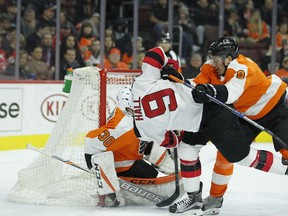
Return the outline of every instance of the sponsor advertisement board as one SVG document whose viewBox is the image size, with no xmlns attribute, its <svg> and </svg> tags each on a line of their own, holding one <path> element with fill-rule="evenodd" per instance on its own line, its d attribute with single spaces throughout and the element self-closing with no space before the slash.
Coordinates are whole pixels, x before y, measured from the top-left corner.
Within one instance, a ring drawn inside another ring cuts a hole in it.
<svg viewBox="0 0 288 216">
<path fill-rule="evenodd" d="M 68 98 L 69 94 L 62 92 L 63 82 L 7 82 L 9 83 L 0 82 L 0 150 L 21 149 L 25 148 L 26 144 L 32 142 L 40 147 L 45 145 L 54 126 Z M 115 107 L 116 101 L 116 95 L 109 95 L 107 99 L 108 113 Z M 97 100 L 91 94 L 86 101 L 81 105 L 87 107 L 84 109 L 87 113 L 82 113 L 88 115 L 89 106 L 91 110 L 91 101 Z M 257 138 L 256 141 L 261 142 L 268 142 L 272 141 L 271 136 L 265 133 L 261 133 Z M 288 93 L 286 99 L 287 101 Z"/>
<path fill-rule="evenodd" d="M 63 85 L 61 82 L 53 83 L 52 82 L 48 83 L 23 83 L 0 83 L 0 150 L 6 149 L 14 146 L 22 148 L 28 142 L 35 139 L 42 144 L 46 142 L 65 104 L 69 94 L 62 92 Z"/>
<path fill-rule="evenodd" d="M 1 132 L 14 131 L 21 131 L 22 129 L 22 123 L 23 115 L 22 111 L 23 103 L 23 88 L 4 88 L 0 90 L 1 99 L 0 100 L 0 119 L 1 123 L 0 126 L 0 130 Z"/>
</svg>

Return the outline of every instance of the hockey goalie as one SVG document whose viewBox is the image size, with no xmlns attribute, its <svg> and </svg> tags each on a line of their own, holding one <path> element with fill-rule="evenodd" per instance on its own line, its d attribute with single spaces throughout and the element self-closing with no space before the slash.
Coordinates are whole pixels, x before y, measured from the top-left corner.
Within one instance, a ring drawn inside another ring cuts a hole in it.
<svg viewBox="0 0 288 216">
<path fill-rule="evenodd" d="M 144 204 L 144 200 L 124 190 L 120 190 L 119 182 L 118 178 L 124 179 L 128 182 L 141 183 L 141 187 L 144 187 L 149 190 L 168 197 L 173 194 L 174 188 L 174 176 L 173 174 L 175 169 L 174 162 L 171 155 L 167 152 L 165 148 L 155 144 L 142 141 L 135 136 L 133 128 L 132 93 L 130 88 L 124 87 L 119 92 L 117 98 L 118 103 L 108 119 L 106 125 L 88 132 L 85 138 L 84 150 L 86 163 L 89 169 L 94 171 L 96 180 L 95 186 L 97 189 L 99 200 L 98 206 L 103 206 L 113 207 L 127 205 Z"/>
</svg>

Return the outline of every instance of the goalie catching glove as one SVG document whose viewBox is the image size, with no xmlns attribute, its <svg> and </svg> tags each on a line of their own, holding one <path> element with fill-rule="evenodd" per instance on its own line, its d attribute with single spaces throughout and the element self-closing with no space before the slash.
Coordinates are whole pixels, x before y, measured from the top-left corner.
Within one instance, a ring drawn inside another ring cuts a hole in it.
<svg viewBox="0 0 288 216">
<path fill-rule="evenodd" d="M 174 82 L 176 82 L 170 78 L 169 79 L 169 75 L 172 75 L 176 77 L 181 80 L 185 80 L 184 79 L 181 73 L 178 72 L 175 68 L 168 64 L 167 64 L 162 68 L 161 73 L 161 78 L 164 80 L 168 80 Z"/>
<path fill-rule="evenodd" d="M 165 150 L 167 149 L 163 147 L 153 143 L 150 151 L 145 155 L 145 159 L 147 160 L 159 170 L 157 171 L 159 171 L 167 175 L 169 175 L 175 172 L 175 169 L 173 157 L 172 154 L 174 153 L 170 153 L 170 150 Z"/>
<path fill-rule="evenodd" d="M 193 98 L 196 103 L 207 103 L 211 101 L 211 99 L 206 95 L 211 95 L 209 96 L 216 98 L 217 94 L 217 92 L 214 86 L 210 84 L 199 84 L 195 87 L 196 88 L 192 90 L 192 94 Z"/>
</svg>

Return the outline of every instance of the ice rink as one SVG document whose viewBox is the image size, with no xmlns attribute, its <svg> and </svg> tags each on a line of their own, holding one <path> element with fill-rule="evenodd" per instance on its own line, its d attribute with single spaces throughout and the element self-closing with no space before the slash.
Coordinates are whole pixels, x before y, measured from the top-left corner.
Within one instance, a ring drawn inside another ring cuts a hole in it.
<svg viewBox="0 0 288 216">
<path fill-rule="evenodd" d="M 234 174 L 229 185 L 229 187 L 224 199 L 224 204 L 220 212 L 219 216 L 288 216 L 288 176 L 281 176 L 265 173 L 252 169 L 235 165 Z M 167 208 L 158 208 L 154 206 L 128 206 L 116 208 L 84 207 L 73 206 L 45 206 L 27 205 L 12 203 L 7 200 L 7 196 L 10 190 L 16 182 L 19 169 L 26 167 L 35 157 L 38 153 L 31 150 L 18 150 L 14 151 L 0 151 L 0 216 L 103 216 L 150 216 L 154 215 L 161 216 L 165 216 L 170 215 Z M 202 180 L 204 184 L 203 193 L 203 197 L 207 196 L 209 192 L 210 183 L 216 150 L 211 143 L 201 149 L 202 173 Z M 268 149 L 274 151 L 271 144 L 254 144 L 251 146 L 261 149 Z"/>
</svg>

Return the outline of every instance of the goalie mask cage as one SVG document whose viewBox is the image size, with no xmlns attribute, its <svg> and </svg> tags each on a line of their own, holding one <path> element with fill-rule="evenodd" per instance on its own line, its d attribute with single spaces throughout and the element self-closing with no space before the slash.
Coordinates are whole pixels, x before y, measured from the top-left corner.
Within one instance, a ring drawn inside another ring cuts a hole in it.
<svg viewBox="0 0 288 216">
<path fill-rule="evenodd" d="M 116 97 L 120 89 L 124 86 L 131 86 L 134 78 L 140 74 L 140 70 L 123 70 L 117 69 L 109 70 L 92 67 L 76 68 L 73 73 L 73 79 L 71 92 L 46 144 L 44 150 L 50 153 L 72 161 L 86 167 L 84 156 L 84 139 L 87 132 L 98 127 L 106 123 L 106 118 L 114 108 L 116 104 Z M 19 171 L 18 176 L 18 181 L 11 190 L 8 197 L 11 202 L 47 205 L 86 205 L 95 206 L 98 202 L 95 177 L 92 175 L 41 154 L 39 154 L 27 167 Z"/>
</svg>

